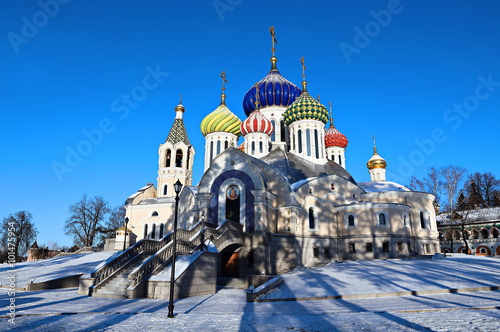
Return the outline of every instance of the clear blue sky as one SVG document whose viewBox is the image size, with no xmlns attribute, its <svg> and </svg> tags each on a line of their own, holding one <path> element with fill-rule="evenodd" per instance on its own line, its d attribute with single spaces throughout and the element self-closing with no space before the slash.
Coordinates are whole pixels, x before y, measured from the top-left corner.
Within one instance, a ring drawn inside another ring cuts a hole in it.
<svg viewBox="0 0 500 332">
<path fill-rule="evenodd" d="M 299 59 L 304 55 L 309 92 L 314 96 L 320 93 L 322 104 L 332 99 L 335 125 L 350 140 L 346 153 L 348 170 L 358 182 L 370 181 L 365 162 L 372 156 L 372 135 L 376 136 L 378 151 L 388 162 L 388 179 L 407 185 L 411 176 L 422 177 L 430 166 L 459 165 L 473 172 L 489 171 L 500 177 L 498 125 L 500 121 L 500 3 L 496 1 L 336 1 L 260 1 L 238 0 L 202 1 L 62 1 L 56 9 L 52 0 L 40 1 L 48 4 L 44 10 L 36 1 L 19 0 L 4 3 L 0 16 L 0 110 L 0 144 L 2 155 L 0 162 L 0 218 L 23 209 L 30 211 L 39 230 L 39 243 L 57 242 L 68 246 L 72 240 L 62 232 L 68 206 L 79 200 L 84 193 L 103 196 L 113 206 L 123 204 L 126 198 L 148 182 L 156 182 L 158 145 L 165 141 L 174 119 L 174 109 L 182 92 L 189 137 L 196 150 L 194 183 L 198 183 L 203 173 L 204 139 L 199 128 L 202 119 L 220 104 L 221 73 L 225 69 L 227 76 L 227 106 L 242 119 L 246 118 L 242 106 L 243 96 L 254 83 L 264 77 L 270 68 L 271 39 L 268 29 L 272 24 L 276 28 L 278 67 L 283 76 L 300 86 L 302 71 Z M 91 143 L 83 131 L 92 132 L 102 126 L 102 139 L 95 134 Z M 80 160 L 68 157 L 68 149 L 84 151 Z M 137 100 L 127 105 L 122 96 L 134 92 Z M 66 166 L 56 175 L 53 165 Z M 156 81 L 147 75 L 156 69 Z"/>
</svg>

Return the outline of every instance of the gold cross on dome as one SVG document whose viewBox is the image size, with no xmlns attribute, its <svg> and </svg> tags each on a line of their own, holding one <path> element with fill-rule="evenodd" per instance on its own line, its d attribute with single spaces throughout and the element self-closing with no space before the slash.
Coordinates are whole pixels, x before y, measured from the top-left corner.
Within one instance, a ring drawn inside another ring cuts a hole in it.
<svg viewBox="0 0 500 332">
<path fill-rule="evenodd" d="M 182 94 L 180 94 L 180 104 L 182 104 Z"/>
<path fill-rule="evenodd" d="M 275 30 L 273 25 L 269 30 L 271 34 L 272 38 L 272 46 L 273 56 L 275 56 L 275 49 L 274 45 L 278 43 L 277 42 L 275 36 Z"/>
<path fill-rule="evenodd" d="M 223 85 L 222 90 L 224 93 L 225 89 L 225 83 L 229 83 L 228 82 L 226 79 L 226 75 L 224 70 L 220 75 L 223 80 Z"/>
<path fill-rule="evenodd" d="M 305 66 L 304 57 L 302 57 L 301 60 L 302 65 L 303 69 L 303 79 L 305 82 L 305 72 L 306 68 Z"/>
<path fill-rule="evenodd" d="M 259 95 L 259 89 L 258 84 L 257 82 L 254 86 L 256 89 L 256 101 L 255 99 L 256 109 L 255 107 L 256 111 L 258 108 L 259 102 L 260 104 Z"/>
</svg>

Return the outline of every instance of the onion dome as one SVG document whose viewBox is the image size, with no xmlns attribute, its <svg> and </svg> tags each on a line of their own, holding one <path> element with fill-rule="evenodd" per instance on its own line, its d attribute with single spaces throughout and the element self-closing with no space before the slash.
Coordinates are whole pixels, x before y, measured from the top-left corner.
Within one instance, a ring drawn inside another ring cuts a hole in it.
<svg viewBox="0 0 500 332">
<path fill-rule="evenodd" d="M 344 135 L 335 128 L 333 124 L 333 120 L 330 116 L 330 128 L 326 131 L 325 136 L 325 146 L 326 148 L 333 147 L 337 147 L 346 148 L 348 144 L 348 141 L 345 135 Z"/>
<path fill-rule="evenodd" d="M 211 133 L 216 132 L 224 132 L 231 133 L 237 136 L 241 136 L 240 130 L 241 120 L 233 113 L 229 109 L 225 104 L 225 95 L 224 92 L 221 96 L 221 103 L 213 112 L 208 115 L 202 120 L 201 127 L 201 131 L 204 136 Z"/>
<path fill-rule="evenodd" d="M 271 121 L 264 116 L 259 110 L 255 110 L 247 119 L 242 122 L 241 127 L 241 132 L 244 136 L 249 133 L 263 133 L 269 135 L 271 135 L 273 131 L 273 127 Z"/>
<path fill-rule="evenodd" d="M 308 119 L 320 121 L 326 124 L 328 121 L 329 115 L 326 107 L 319 102 L 311 96 L 309 94 L 307 91 L 307 83 L 304 81 L 302 82 L 303 90 L 302 94 L 287 108 L 288 109 L 284 112 L 283 117 L 286 125 L 290 125 L 292 123 L 296 121 Z"/>
<path fill-rule="evenodd" d="M 378 168 L 383 169 L 385 169 L 387 165 L 387 162 L 382 157 L 378 155 L 376 146 L 375 145 L 375 137 L 374 140 L 374 153 L 367 163 L 367 167 L 369 170 Z"/>
<path fill-rule="evenodd" d="M 274 55 L 271 59 L 272 67 L 268 74 L 262 80 L 257 83 L 258 86 L 260 103 L 261 107 L 272 106 L 280 106 L 287 107 L 293 103 L 297 97 L 301 94 L 301 89 L 283 77 L 277 69 L 276 65 L 277 59 Z M 243 102 L 244 113 L 248 116 L 255 110 L 256 90 L 255 86 L 246 92 Z"/>
</svg>

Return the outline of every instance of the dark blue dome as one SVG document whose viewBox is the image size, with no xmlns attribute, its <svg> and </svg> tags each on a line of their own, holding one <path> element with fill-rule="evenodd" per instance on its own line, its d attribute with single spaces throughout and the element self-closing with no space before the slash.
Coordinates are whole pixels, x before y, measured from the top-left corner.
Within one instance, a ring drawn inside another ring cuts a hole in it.
<svg viewBox="0 0 500 332">
<path fill-rule="evenodd" d="M 259 102 L 262 107 L 271 106 L 280 106 L 287 107 L 292 104 L 297 97 L 301 95 L 301 89 L 286 79 L 276 70 L 271 70 L 266 77 L 264 77 L 261 81 L 257 83 L 259 88 Z M 244 113 L 248 116 L 255 110 L 255 101 L 256 89 L 254 86 L 246 93 L 243 102 Z"/>
</svg>

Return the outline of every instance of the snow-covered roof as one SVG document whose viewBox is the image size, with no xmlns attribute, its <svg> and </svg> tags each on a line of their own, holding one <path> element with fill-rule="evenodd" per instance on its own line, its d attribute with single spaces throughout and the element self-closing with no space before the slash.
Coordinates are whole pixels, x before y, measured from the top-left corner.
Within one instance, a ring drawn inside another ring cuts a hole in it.
<svg viewBox="0 0 500 332">
<path fill-rule="evenodd" d="M 500 222 L 500 207 L 495 207 L 489 208 L 476 209 L 460 211 L 455 211 L 455 213 L 465 219 L 466 223 L 472 223 L 495 222 Z M 444 225 L 450 223 L 450 213 L 443 213 L 436 217 L 437 222 Z M 454 220 L 454 223 L 461 223 L 461 220 Z"/>
<path fill-rule="evenodd" d="M 294 191 L 296 191 L 301 185 L 314 179 L 317 179 L 314 177 L 309 177 L 311 178 L 304 179 L 296 182 L 292 184 L 291 185 L 291 189 Z"/>
<path fill-rule="evenodd" d="M 386 181 L 382 181 L 378 182 L 361 182 L 357 185 L 367 192 L 376 192 L 397 191 L 411 191 L 411 190 L 404 186 L 400 184 L 394 182 Z"/>
</svg>

